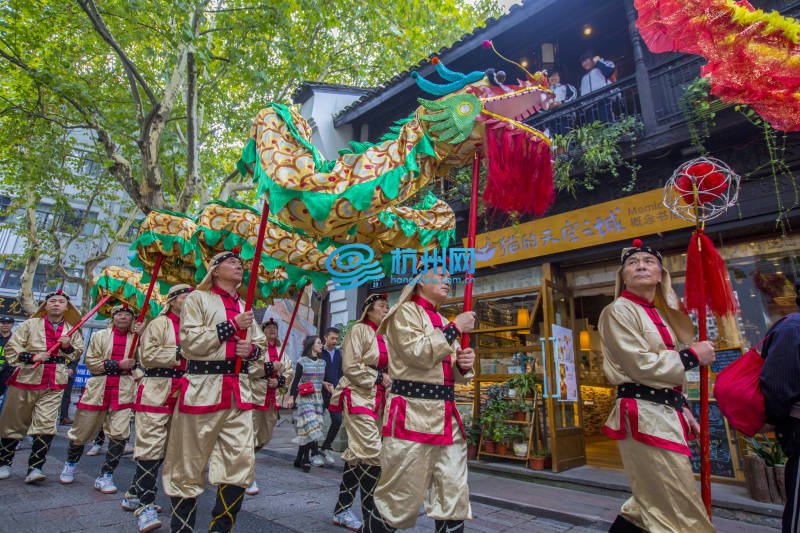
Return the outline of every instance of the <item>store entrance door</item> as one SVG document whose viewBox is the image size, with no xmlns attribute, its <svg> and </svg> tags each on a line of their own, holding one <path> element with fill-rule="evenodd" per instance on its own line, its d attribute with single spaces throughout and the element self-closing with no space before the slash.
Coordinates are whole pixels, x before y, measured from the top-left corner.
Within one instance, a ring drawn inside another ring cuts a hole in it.
<svg viewBox="0 0 800 533">
<path fill-rule="evenodd" d="M 551 443 L 552 449 L 553 471 L 557 472 L 586 464 L 584 436 L 580 411 L 580 390 L 576 357 L 576 348 L 574 326 L 574 302 L 571 291 L 547 278 L 543 284 L 544 323 L 545 343 L 547 358 L 547 381 L 546 386 L 547 400 L 548 425 L 552 433 Z"/>
</svg>

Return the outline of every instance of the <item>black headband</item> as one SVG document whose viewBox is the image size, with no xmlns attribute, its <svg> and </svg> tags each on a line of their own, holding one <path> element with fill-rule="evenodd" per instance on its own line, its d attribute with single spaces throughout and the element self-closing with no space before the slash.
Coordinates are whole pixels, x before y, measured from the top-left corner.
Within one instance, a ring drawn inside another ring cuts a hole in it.
<svg viewBox="0 0 800 533">
<path fill-rule="evenodd" d="M 661 253 L 654 249 L 648 246 L 644 246 L 640 239 L 634 239 L 633 243 L 633 247 L 625 249 L 623 252 L 621 260 L 621 264 L 624 265 L 627 259 L 632 255 L 639 252 L 646 253 L 650 254 L 656 257 L 661 264 L 662 260 L 662 256 Z"/>
<path fill-rule="evenodd" d="M 123 307 L 112 310 L 111 317 L 112 315 L 112 317 L 121 312 L 126 312 L 130 313 L 132 317 L 135 317 L 135 313 L 130 307 L 124 306 Z"/>
<path fill-rule="evenodd" d="M 60 296 L 64 297 L 67 301 L 70 301 L 70 298 L 68 294 L 64 293 L 62 289 L 58 289 L 58 290 L 48 293 L 45 297 L 44 301 L 47 302 L 51 297 L 56 296 Z"/>
<path fill-rule="evenodd" d="M 174 292 L 168 296 L 169 301 L 170 300 L 180 295 L 185 293 L 192 292 L 194 289 L 191 287 L 187 287 L 182 289 L 181 289 Z"/>
<path fill-rule="evenodd" d="M 239 250 L 238 246 L 231 251 L 224 253 L 212 261 L 212 266 L 215 266 L 228 259 L 234 257 L 242 261 L 241 257 L 239 255 Z"/>
<path fill-rule="evenodd" d="M 387 301 L 388 299 L 386 293 L 376 293 L 368 296 L 365 300 L 363 304 L 363 309 L 367 309 L 371 304 L 379 300 Z"/>
</svg>

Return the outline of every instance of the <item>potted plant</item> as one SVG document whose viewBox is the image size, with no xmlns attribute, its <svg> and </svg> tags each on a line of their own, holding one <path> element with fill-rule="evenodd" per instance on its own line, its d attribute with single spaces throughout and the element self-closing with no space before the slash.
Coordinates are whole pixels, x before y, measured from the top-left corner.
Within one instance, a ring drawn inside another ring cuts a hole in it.
<svg viewBox="0 0 800 533">
<path fill-rule="evenodd" d="M 542 378 L 538 374 L 530 373 L 521 373 L 513 376 L 506 383 L 509 388 L 514 388 L 517 394 L 521 398 L 534 398 L 537 391 L 537 384 L 541 382 Z"/>
<path fill-rule="evenodd" d="M 751 452 L 743 457 L 743 469 L 745 476 L 745 481 L 750 497 L 758 501 L 785 504 L 784 467 L 786 459 L 777 440 L 771 439 L 765 435 L 762 437 L 744 438 Z"/>
<path fill-rule="evenodd" d="M 515 427 L 509 428 L 508 436 L 512 443 L 513 454 L 518 457 L 527 457 L 528 451 L 527 435 L 525 429 L 519 425 Z"/>
<path fill-rule="evenodd" d="M 507 425 L 499 423 L 495 425 L 492 431 L 492 440 L 494 441 L 495 445 L 496 454 L 501 455 L 508 455 L 507 436 Z"/>
<path fill-rule="evenodd" d="M 529 402 L 524 401 L 523 399 L 519 399 L 509 404 L 509 411 L 511 414 L 511 419 L 518 421 L 526 422 L 527 411 L 526 409 Z"/>
<path fill-rule="evenodd" d="M 544 470 L 548 470 L 552 468 L 552 459 L 551 452 L 546 447 L 541 453 L 543 454 L 544 460 Z"/>
<path fill-rule="evenodd" d="M 543 449 L 529 458 L 528 465 L 530 469 L 537 470 L 543 470 L 548 469 L 552 467 L 551 455 L 548 449 Z"/>
<path fill-rule="evenodd" d="M 465 417 L 463 421 L 467 438 L 467 447 L 468 459 L 472 460 L 477 458 L 477 450 L 481 435 L 480 420 L 475 420 L 471 417 Z"/>
</svg>

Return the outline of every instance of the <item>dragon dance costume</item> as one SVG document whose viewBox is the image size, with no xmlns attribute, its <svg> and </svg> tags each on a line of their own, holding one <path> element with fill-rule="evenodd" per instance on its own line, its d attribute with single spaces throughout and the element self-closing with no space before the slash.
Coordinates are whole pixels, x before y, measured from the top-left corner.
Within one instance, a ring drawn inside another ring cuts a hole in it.
<svg viewBox="0 0 800 533">
<path fill-rule="evenodd" d="M 427 515 L 435 520 L 437 532 L 460 533 L 464 527 L 463 521 L 472 518 L 469 497 L 466 440 L 461 421 L 455 406 L 454 382 L 467 382 L 473 375 L 472 369 L 462 373 L 455 361 L 456 350 L 460 348 L 458 329 L 438 312 L 432 303 L 414 294 L 415 282 L 405 287 L 397 304 L 391 309 L 378 330 L 384 337 L 390 357 L 389 372 L 393 381 L 387 400 L 381 457 L 381 478 L 375 491 L 374 508 L 364 522 L 363 533 L 379 533 L 414 527 L 420 506 L 424 503 Z"/>
<path fill-rule="evenodd" d="M 102 428 L 109 441 L 106 456 L 100 474 L 95 483 L 95 488 L 105 493 L 117 492 L 110 479 L 121 458 L 130 433 L 131 410 L 135 399 L 135 383 L 131 370 L 122 369 L 119 364 L 129 353 L 134 334 L 129 330 L 121 331 L 112 325 L 92 336 L 83 362 L 91 374 L 77 404 L 73 425 L 66 436 L 70 441 L 65 466 L 61 476 L 61 483 L 70 484 L 73 480 L 74 470 L 82 455 L 86 444 L 93 441 Z M 129 313 L 133 320 L 134 312 L 130 307 L 115 306 L 110 314 L 112 318 L 119 313 Z"/>
<path fill-rule="evenodd" d="M 83 350 L 83 342 L 80 331 L 71 336 L 69 347 L 59 347 L 56 353 L 46 362 L 34 367 L 33 357 L 52 348 L 81 318 L 79 312 L 69 301 L 69 297 L 60 290 L 49 294 L 34 315 L 18 327 L 5 346 L 5 354 L 8 364 L 17 367 L 7 383 L 8 387 L 0 421 L 0 479 L 8 477 L 17 444 L 27 434 L 33 436 L 33 444 L 28 464 L 29 477 L 34 469 L 41 471 L 54 436 L 57 431 L 57 421 L 62 395 L 68 381 L 67 364 L 80 356 Z M 61 322 L 54 324 L 48 320 L 45 310 L 46 302 L 54 296 L 61 296 L 67 299 L 67 309 Z"/>
<path fill-rule="evenodd" d="M 337 501 L 334 511 L 334 517 L 349 510 L 360 488 L 362 513 L 366 515 L 372 511 L 374 491 L 381 474 L 380 458 L 381 446 L 381 433 L 386 395 L 382 382 L 384 373 L 388 373 L 389 356 L 383 335 L 377 334 L 378 326 L 367 318 L 367 313 L 372 303 L 380 299 L 386 300 L 385 295 L 373 294 L 366 299 L 360 320 L 350 329 L 342 343 L 342 364 L 343 376 L 332 395 L 329 410 L 342 412 L 348 439 L 348 446 L 341 456 L 345 463 Z"/>
<path fill-rule="evenodd" d="M 251 485 L 254 479 L 252 400 L 248 362 L 263 359 L 266 338 L 255 322 L 247 330 L 246 341 L 252 344 L 250 354 L 241 364 L 240 373 L 236 373 L 236 345 L 239 338 L 235 317 L 244 312 L 244 304 L 236 293 L 231 294 L 213 284 L 212 275 L 221 262 L 233 258 L 242 261 L 235 252 L 224 252 L 214 255 L 206 276 L 184 302 L 181 318 L 180 337 L 181 354 L 187 359 L 186 372 L 182 379 L 178 402 L 171 423 L 162 477 L 164 490 L 172 499 L 171 531 L 193 532 L 196 514 L 197 498 L 205 489 L 205 470 L 208 463 L 208 481 L 219 487 L 210 530 L 230 531 L 241 506 L 245 488 Z"/>
<path fill-rule="evenodd" d="M 662 266 L 662 279 L 657 288 L 655 301 L 650 302 L 624 289 L 621 267 L 617 274 L 616 299 L 601 312 L 598 328 L 602 343 L 605 373 L 610 383 L 617 386 L 617 401 L 603 429 L 604 434 L 618 441 L 620 452 L 633 495 L 623 504 L 620 515 L 612 526 L 611 532 L 646 531 L 653 533 L 714 532 L 714 528 L 709 520 L 699 494 L 690 462 L 691 453 L 687 442 L 689 427 L 682 412 L 686 402 L 681 392 L 686 371 L 698 366 L 697 356 L 690 349 L 678 350 L 674 341 L 689 344 L 694 336 L 694 328 L 672 288 L 669 274 Z M 632 253 L 643 252 L 655 255 L 661 261 L 660 253 L 638 243 L 636 247 L 623 249 L 622 264 Z"/>
<path fill-rule="evenodd" d="M 144 376 L 140 379 L 133 409 L 135 413 L 135 443 L 134 456 L 136 468 L 131 487 L 123 501 L 123 509 L 137 511 L 154 505 L 158 471 L 164 460 L 170 425 L 181 381 L 186 368 L 186 361 L 181 354 L 179 335 L 180 318 L 171 307 L 177 297 L 193 290 L 189 285 L 179 284 L 172 287 L 167 295 L 167 301 L 160 315 L 148 324 L 141 337 L 139 352 L 139 361 L 144 370 Z"/>
</svg>

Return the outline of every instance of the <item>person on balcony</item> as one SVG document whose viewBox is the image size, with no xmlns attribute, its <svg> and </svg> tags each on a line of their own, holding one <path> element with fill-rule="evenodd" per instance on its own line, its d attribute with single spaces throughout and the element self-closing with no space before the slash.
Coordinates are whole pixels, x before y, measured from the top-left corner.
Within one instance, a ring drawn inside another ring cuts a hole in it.
<svg viewBox="0 0 800 533">
<path fill-rule="evenodd" d="M 707 366 L 715 360 L 714 345 L 708 341 L 693 342 L 694 327 L 671 286 L 670 275 L 663 267 L 661 254 L 636 239 L 631 247 L 623 249 L 615 287 L 616 299 L 602 310 L 598 327 L 602 345 L 604 371 L 610 383 L 617 386 L 617 399 L 603 430 L 604 435 L 616 440 L 633 495 L 623 505 L 609 533 L 657 532 L 662 533 L 711 533 L 715 531 L 707 515 L 696 484 L 690 461 L 691 453 L 687 441 L 691 433 L 699 436 L 699 428 L 681 391 L 686 372 L 699 366 Z M 688 346 L 682 349 L 675 345 L 679 342 Z"/>
<path fill-rule="evenodd" d="M 580 94 L 582 97 L 613 83 L 612 78 L 616 68 L 614 62 L 593 54 L 590 50 L 580 56 L 581 65 L 586 72 L 581 80 L 580 89 Z M 612 121 L 611 98 L 609 97 L 598 102 L 590 106 L 586 111 L 586 122 L 592 122 L 596 121 L 605 122 Z"/>
<path fill-rule="evenodd" d="M 570 84 L 561 84 L 560 71 L 556 69 L 549 76 L 548 80 L 550 88 L 554 95 L 554 98 L 548 102 L 548 109 L 553 110 L 564 104 L 568 104 L 576 99 L 578 94 L 574 86 Z M 563 114 L 552 120 L 548 125 L 549 133 L 563 136 L 571 129 L 574 123 L 574 112 L 565 115 Z"/>
</svg>

